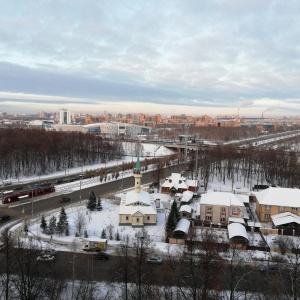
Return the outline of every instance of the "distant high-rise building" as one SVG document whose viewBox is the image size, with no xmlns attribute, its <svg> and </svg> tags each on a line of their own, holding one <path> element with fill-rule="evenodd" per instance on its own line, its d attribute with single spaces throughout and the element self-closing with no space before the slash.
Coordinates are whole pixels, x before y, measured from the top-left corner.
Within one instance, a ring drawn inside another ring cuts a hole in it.
<svg viewBox="0 0 300 300">
<path fill-rule="evenodd" d="M 38 113 L 38 117 L 40 118 L 44 118 L 45 116 L 45 112 L 41 111 L 39 112 Z"/>
<path fill-rule="evenodd" d="M 59 117 L 60 123 L 61 125 L 65 124 L 67 125 L 71 124 L 71 112 L 69 110 L 65 109 L 61 109 L 60 112 L 60 119 Z"/>
</svg>

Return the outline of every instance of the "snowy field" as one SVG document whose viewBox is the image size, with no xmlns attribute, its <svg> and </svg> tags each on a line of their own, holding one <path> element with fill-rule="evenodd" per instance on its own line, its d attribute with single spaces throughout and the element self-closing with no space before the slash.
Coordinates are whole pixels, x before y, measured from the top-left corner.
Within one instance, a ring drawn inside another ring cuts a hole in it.
<svg viewBox="0 0 300 300">
<path fill-rule="evenodd" d="M 70 204 L 65 207 L 68 218 L 70 232 L 70 236 L 65 236 L 53 235 L 51 242 L 50 236 L 41 232 L 40 226 L 41 218 L 32 219 L 28 225 L 29 229 L 28 237 L 24 236 L 23 230 L 25 224 L 17 224 L 13 229 L 21 240 L 25 242 L 29 240 L 29 236 L 31 241 L 37 243 L 39 247 L 44 248 L 49 247 L 64 251 L 73 251 L 75 245 L 78 251 L 81 251 L 82 247 L 86 242 L 85 237 L 75 237 L 75 230 L 74 221 L 78 213 L 84 213 L 86 221 L 85 227 L 89 239 L 99 239 L 104 228 L 108 239 L 108 251 L 113 253 L 115 249 L 120 242 L 116 240 L 117 231 L 121 239 L 127 235 L 134 240 L 140 233 L 141 229 L 133 228 L 130 226 L 119 226 L 119 213 L 120 193 L 107 199 L 101 199 L 103 210 L 90 212 L 86 207 L 87 200 L 83 199 L 82 204 Z M 183 246 L 164 244 L 165 231 L 164 226 L 168 211 L 158 212 L 156 226 L 146 226 L 145 228 L 154 246 L 156 252 L 162 253 L 183 251 Z M 215 176 L 213 180 L 208 182 L 208 190 L 235 192 L 241 197 L 245 197 L 250 191 L 250 187 L 244 187 L 241 181 L 232 183 L 231 181 L 219 182 Z M 158 156 L 170 154 L 173 152 L 161 146 L 145 144 L 143 146 L 145 153 L 150 154 L 151 152 Z M 61 193 L 68 191 L 80 190 L 80 182 L 74 182 L 57 186 L 57 191 Z M 261 246 L 263 243 L 261 236 L 256 233 L 248 233 L 249 237 L 249 244 L 255 246 Z M 103 163 L 98 165 L 88 166 L 68 170 L 68 174 L 81 172 L 87 170 L 104 167 Z M 153 197 L 160 198 L 165 208 L 170 207 L 170 196 L 156 193 Z M 222 230 L 214 229 L 221 242 L 228 243 L 228 237 L 227 230 Z M 93 184 L 90 180 L 81 180 L 81 188 L 89 188 L 101 184 L 97 178 Z M 66 172 L 59 172 L 51 175 L 39 178 L 35 177 L 30 178 L 30 181 L 39 180 L 46 180 L 49 178 L 61 176 Z M 60 210 L 46 212 L 45 217 L 48 223 L 51 216 L 55 215 L 58 221 Z M 265 252 L 256 252 L 255 257 L 259 260 L 265 257 Z M 131 177 L 133 172 L 129 170 L 121 174 L 125 177 Z M 123 162 L 121 161 L 106 163 L 106 166 L 114 166 Z M 135 158 L 127 157 L 124 161 L 135 161 Z M 19 181 L 24 182 L 28 181 L 28 178 L 20 178 Z M 109 238 L 109 228 L 111 228 L 112 235 L 112 239 Z M 204 192 L 203 187 L 200 187 L 199 192 Z M 266 237 L 268 243 L 273 241 Z M 195 208 L 196 201 L 191 205 Z M 134 184 L 134 180 L 132 176 L 132 187 Z M 22 205 L 20 202 L 13 205 Z M 109 180 L 117 180 L 112 178 Z M 167 176 L 172 174 L 166 174 Z"/>
</svg>

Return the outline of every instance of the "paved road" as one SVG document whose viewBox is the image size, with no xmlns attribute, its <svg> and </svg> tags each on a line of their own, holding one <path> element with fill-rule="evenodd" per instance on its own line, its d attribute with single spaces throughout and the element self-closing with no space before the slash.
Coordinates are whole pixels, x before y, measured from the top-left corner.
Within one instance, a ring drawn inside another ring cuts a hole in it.
<svg viewBox="0 0 300 300">
<path fill-rule="evenodd" d="M 33 198 L 33 203 L 30 198 L 30 201 L 23 204 L 17 202 L 10 207 L 6 205 L 0 207 L 1 214 L 9 214 L 12 220 L 17 219 L 27 219 L 31 217 L 33 211 L 33 217 L 40 215 L 45 212 L 54 209 L 59 208 L 63 205 L 59 201 L 62 193 L 55 193 L 46 195 L 44 199 Z M 89 194 L 92 190 L 95 192 L 96 196 L 100 196 L 102 198 L 106 198 L 118 192 L 120 192 L 120 188 L 123 181 L 123 189 L 125 190 L 134 186 L 134 176 L 128 177 L 119 177 L 118 180 L 109 181 L 92 187 L 86 188 L 82 185 L 82 189 L 77 191 L 72 192 L 71 197 L 72 203 L 76 203 L 80 201 L 80 195 L 82 200 L 88 199 Z M 164 169 L 164 175 L 162 175 L 162 180 L 165 176 L 169 176 L 173 172 L 179 172 L 185 167 L 182 165 L 178 166 L 174 166 L 170 167 Z M 154 181 L 154 177 L 155 171 L 151 171 L 149 172 L 143 173 L 142 184 L 150 183 Z"/>
</svg>

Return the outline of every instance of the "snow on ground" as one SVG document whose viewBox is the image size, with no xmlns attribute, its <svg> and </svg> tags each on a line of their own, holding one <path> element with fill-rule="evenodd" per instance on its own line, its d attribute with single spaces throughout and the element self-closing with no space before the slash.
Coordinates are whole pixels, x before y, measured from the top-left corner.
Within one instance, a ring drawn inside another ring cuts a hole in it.
<svg viewBox="0 0 300 300">
<path fill-rule="evenodd" d="M 91 165 L 87 165 L 71 168 L 56 172 L 46 175 L 35 175 L 27 177 L 10 178 L 13 184 L 33 182 L 34 181 L 45 181 L 59 177 L 68 175 L 73 175 L 85 172 L 86 171 L 116 166 L 128 162 L 136 162 L 136 156 L 128 155 L 118 160 L 107 161 L 106 163 L 100 163 Z M 174 151 L 167 148 L 163 146 L 155 144 L 142 144 L 140 151 L 140 161 L 142 161 L 146 158 L 164 156 L 174 154 Z M 132 147 L 136 144 L 132 143 L 126 143 L 128 147 Z"/>
<path fill-rule="evenodd" d="M 102 230 L 105 229 L 108 237 L 109 233 L 108 227 L 112 225 L 113 239 L 108 241 L 109 246 L 108 251 L 114 251 L 114 247 L 120 243 L 114 239 L 117 231 L 121 238 L 127 235 L 134 239 L 141 230 L 130 226 L 119 226 L 118 223 L 119 215 L 118 215 L 120 199 L 121 194 L 117 194 L 106 199 L 101 199 L 103 210 L 90 212 L 86 208 L 86 199 L 83 199 L 81 205 L 73 203 L 65 207 L 70 227 L 70 237 L 53 235 L 53 240 L 50 242 L 50 236 L 42 233 L 40 229 L 40 218 L 31 221 L 29 225 L 29 232 L 28 237 L 33 236 L 32 241 L 35 240 L 43 248 L 53 247 L 59 250 L 71 251 L 75 246 L 80 250 L 87 240 L 82 237 L 75 237 L 75 230 L 74 221 L 78 212 L 84 213 L 87 221 L 86 229 L 89 237 L 89 239 L 100 238 Z M 158 212 L 157 221 L 157 226 L 147 226 L 145 227 L 155 248 L 155 251 L 162 253 L 184 251 L 182 246 L 167 244 L 163 242 L 165 237 L 164 226 L 170 204 L 173 199 L 168 195 L 156 193 L 153 196 L 161 199 L 161 203 L 165 209 L 164 212 Z M 244 187 L 242 178 L 237 182 L 233 182 L 226 180 L 225 185 L 215 177 L 208 184 L 208 190 L 235 192 L 246 195 L 250 192 L 250 187 Z M 56 186 L 58 194 L 95 186 L 101 184 L 98 178 L 94 178 Z M 31 178 L 24 178 L 24 182 L 28 180 L 46 180 L 51 177 L 61 176 L 66 174 L 79 173 L 86 170 L 105 167 L 103 163 L 97 165 L 80 167 L 57 173 L 46 176 Z M 151 155 L 151 151 L 156 156 L 160 156 L 170 154 L 163 146 L 143 144 L 145 155 Z M 250 245 L 260 246 L 263 242 L 259 234 L 255 233 L 248 233 Z M 228 236 L 226 230 L 213 229 L 221 242 L 228 242 Z M 23 224 L 18 224 L 14 229 L 22 241 L 28 241 L 28 239 L 24 239 Z M 123 160 L 106 163 L 106 167 L 119 165 L 124 161 L 135 161 L 135 157 L 128 157 Z M 47 221 L 49 221 L 51 215 L 55 214 L 58 220 L 60 210 L 56 210 L 45 215 Z M 126 177 L 132 176 L 132 171 L 128 170 L 120 174 L 119 181 L 121 176 Z M 263 259 L 264 253 L 257 253 L 257 259 Z M 197 201 L 195 201 L 190 205 L 195 208 Z M 198 190 L 203 193 L 203 186 Z M 13 205 L 22 205 L 22 203 L 17 203 Z M 111 178 L 108 180 L 117 180 Z M 134 186 L 134 178 L 132 184 Z"/>
</svg>

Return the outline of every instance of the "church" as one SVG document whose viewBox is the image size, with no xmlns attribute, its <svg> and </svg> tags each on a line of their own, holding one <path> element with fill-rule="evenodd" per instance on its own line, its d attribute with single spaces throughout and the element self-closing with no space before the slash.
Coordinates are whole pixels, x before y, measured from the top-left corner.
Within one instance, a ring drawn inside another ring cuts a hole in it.
<svg viewBox="0 0 300 300">
<path fill-rule="evenodd" d="M 145 191 L 141 189 L 141 181 L 142 177 L 139 157 L 137 157 L 136 167 L 133 171 L 133 174 L 135 182 L 134 190 L 126 193 L 122 195 L 120 206 L 119 215 L 119 225 L 128 225 L 134 227 L 143 227 L 146 225 L 156 225 L 157 221 L 157 215 L 156 204 L 154 199 L 152 195 Z"/>
</svg>

